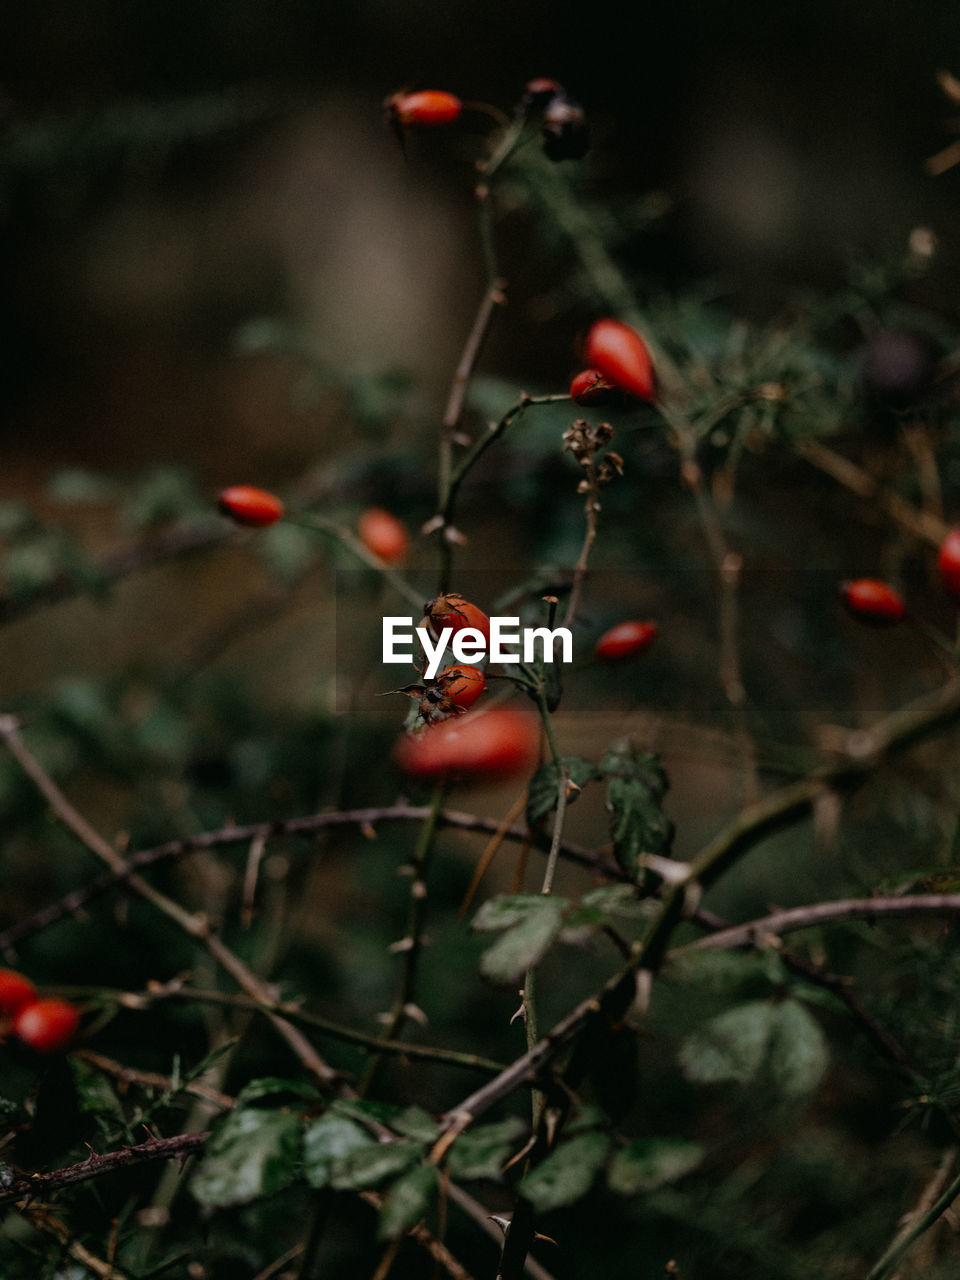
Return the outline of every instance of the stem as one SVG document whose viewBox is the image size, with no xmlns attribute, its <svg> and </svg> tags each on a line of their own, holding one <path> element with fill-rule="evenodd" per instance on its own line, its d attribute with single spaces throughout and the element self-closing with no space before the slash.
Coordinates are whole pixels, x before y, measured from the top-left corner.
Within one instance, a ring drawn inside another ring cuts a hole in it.
<svg viewBox="0 0 960 1280">
<path fill-rule="evenodd" d="M 315 515 L 305 516 L 287 516 L 287 522 L 300 527 L 327 534 L 337 540 L 368 567 L 381 574 L 399 594 L 416 607 L 418 614 L 422 612 L 423 601 L 422 592 L 418 592 L 402 575 L 373 553 L 348 529 L 331 520 Z"/>
<path fill-rule="evenodd" d="M 124 859 L 86 820 L 71 804 L 23 741 L 15 717 L 0 715 L 0 736 L 9 750 L 50 805 L 57 818 L 93 853 L 116 873 L 122 873 L 129 887 L 165 915 L 185 933 L 201 944 L 251 998 L 266 1010 L 271 1002 L 270 988 L 253 973 L 212 931 L 205 916 L 194 915 L 150 885 L 135 873 L 129 873 Z M 283 1019 L 267 1011 L 267 1016 L 301 1062 L 321 1082 L 328 1085 L 337 1075 L 320 1057 L 301 1032 Z"/>
<path fill-rule="evenodd" d="M 427 890 L 427 877 L 434 847 L 439 818 L 446 789 L 446 782 L 440 782 L 435 785 L 428 816 L 422 827 L 412 861 L 412 877 L 406 934 L 395 947 L 404 954 L 404 965 L 398 990 L 382 1037 L 384 1041 L 394 1040 L 408 1019 L 415 1000 L 418 967 L 424 943 L 423 929 L 426 915 Z M 360 1096 L 365 1097 L 373 1087 L 383 1066 L 384 1054 L 381 1050 L 371 1061 L 359 1089 Z"/>
<path fill-rule="evenodd" d="M 894 1239 L 891 1245 L 867 1275 L 866 1280 L 882 1280 L 903 1256 L 918 1237 L 925 1232 L 943 1215 L 960 1193 L 960 1175 L 958 1175 L 931 1207 Z"/>
</svg>

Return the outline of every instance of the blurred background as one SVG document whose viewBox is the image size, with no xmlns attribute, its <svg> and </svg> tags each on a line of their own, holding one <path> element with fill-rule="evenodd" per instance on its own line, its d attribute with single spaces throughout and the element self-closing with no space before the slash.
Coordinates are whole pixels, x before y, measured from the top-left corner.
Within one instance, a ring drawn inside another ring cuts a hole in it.
<svg viewBox="0 0 960 1280">
<path fill-rule="evenodd" d="M 336 6 L 292 0 L 205 4 L 44 1 L 7 7 L 0 63 L 0 217 L 4 289 L 0 306 L 0 419 L 4 456 L 0 487 L 8 492 L 67 462 L 134 468 L 165 454 L 189 459 L 214 484 L 238 474 L 249 459 L 281 476 L 341 437 L 325 406 L 290 407 L 290 358 L 238 351 L 237 335 L 254 318 L 280 316 L 295 323 L 314 357 L 353 370 L 389 368 L 412 372 L 425 395 L 439 396 L 482 283 L 471 201 L 471 167 L 486 119 L 468 115 L 456 139 L 414 138 L 405 161 L 379 113 L 384 97 L 402 87 L 439 87 L 510 112 L 531 76 L 555 76 L 587 107 L 594 143 L 582 170 L 593 196 L 617 203 L 658 192 L 670 208 L 653 235 L 620 246 L 628 265 L 641 267 L 651 292 L 699 277 L 746 311 L 772 310 L 799 284 L 834 285 L 854 255 L 898 252 L 917 223 L 947 233 L 937 282 L 947 293 L 957 281 L 950 235 L 960 175 L 926 176 L 923 161 L 949 142 L 951 107 L 935 84 L 935 71 L 960 55 L 960 18 L 949 2 L 809 3 L 794 11 L 738 0 L 641 5 L 628 32 L 621 7 L 603 0 L 590 8 L 540 0 L 479 5 L 351 0 Z M 505 375 L 562 382 L 571 373 L 570 332 L 585 319 L 557 296 L 558 261 L 529 253 L 530 222 L 518 213 L 501 227 L 504 261 L 516 301 L 490 342 L 486 367 Z"/>
</svg>

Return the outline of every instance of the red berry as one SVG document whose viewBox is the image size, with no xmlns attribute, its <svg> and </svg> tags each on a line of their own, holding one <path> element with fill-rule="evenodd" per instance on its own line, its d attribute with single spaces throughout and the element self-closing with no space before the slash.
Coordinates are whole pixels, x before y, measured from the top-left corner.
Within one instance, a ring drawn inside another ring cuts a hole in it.
<svg viewBox="0 0 960 1280">
<path fill-rule="evenodd" d="M 431 627 L 438 638 L 444 628 L 449 627 L 454 635 L 467 628 L 475 629 L 483 635 L 485 642 L 489 647 L 489 618 L 476 606 L 457 593 L 447 593 L 427 602 L 424 607 L 424 614 L 429 620 Z"/>
<path fill-rule="evenodd" d="M 38 1053 L 52 1053 L 61 1051 L 67 1047 L 76 1032 L 79 1021 L 79 1014 L 74 1006 L 62 1000 L 48 998 L 33 1001 L 23 1006 L 16 1015 L 13 1026 L 14 1034 Z"/>
<path fill-rule="evenodd" d="M 611 317 L 596 322 L 589 331 L 585 346 L 587 360 L 615 385 L 639 399 L 650 402 L 656 396 L 655 373 L 651 357 L 643 338 L 633 329 Z"/>
<path fill-rule="evenodd" d="M 657 623 L 647 621 L 627 620 L 616 625 L 605 632 L 596 642 L 595 655 L 603 661 L 616 661 L 637 655 L 649 648 L 658 633 Z"/>
<path fill-rule="evenodd" d="M 613 385 L 598 369 L 588 368 L 577 374 L 570 383 L 569 395 L 577 404 L 586 405 L 608 403 L 613 399 L 619 398 L 617 389 Z"/>
<path fill-rule="evenodd" d="M 218 505 L 221 512 L 239 524 L 256 528 L 269 526 L 282 518 L 284 514 L 284 503 L 273 494 L 263 489 L 248 485 L 235 485 L 225 489 L 219 494 Z"/>
<path fill-rule="evenodd" d="M 36 999 L 36 990 L 33 983 L 21 974 L 10 969 L 2 968 L 0 972 L 0 1015 L 8 1016 L 14 1014 L 25 1004 Z"/>
<path fill-rule="evenodd" d="M 409 549 L 410 537 L 407 529 L 397 518 L 383 508 L 370 508 L 361 515 L 358 525 L 358 532 L 360 539 L 369 551 L 388 564 L 398 563 L 404 559 Z"/>
<path fill-rule="evenodd" d="M 960 526 L 949 531 L 939 549 L 937 564 L 941 579 L 946 589 L 952 594 L 960 598 Z"/>
<path fill-rule="evenodd" d="M 464 710 L 469 708 L 474 704 L 484 691 L 486 683 L 484 672 L 475 667 L 464 664 L 456 664 L 447 668 L 437 676 L 436 681 L 446 699 L 456 707 Z"/>
<path fill-rule="evenodd" d="M 467 780 L 494 780 L 525 772 L 532 768 L 538 756 L 540 731 L 537 718 L 507 707 L 498 707 L 439 722 L 426 727 L 418 733 L 405 735 L 394 750 L 394 760 L 405 773 L 422 780 L 458 777 Z"/>
<path fill-rule="evenodd" d="M 385 106 L 392 120 L 404 128 L 428 128 L 452 124 L 458 119 L 462 111 L 462 101 L 452 93 L 436 90 L 424 90 L 408 94 L 397 94 L 387 99 Z"/>
<path fill-rule="evenodd" d="M 841 588 L 843 601 L 852 615 L 859 620 L 874 625 L 884 625 L 893 624 L 902 620 L 906 613 L 906 607 L 900 595 L 886 583 L 877 579 L 863 578 L 844 583 Z"/>
</svg>

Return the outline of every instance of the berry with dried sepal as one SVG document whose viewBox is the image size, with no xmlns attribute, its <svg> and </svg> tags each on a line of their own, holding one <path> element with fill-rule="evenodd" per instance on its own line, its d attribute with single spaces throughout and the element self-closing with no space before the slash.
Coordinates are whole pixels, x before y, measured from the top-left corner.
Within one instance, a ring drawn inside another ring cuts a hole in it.
<svg viewBox="0 0 960 1280">
<path fill-rule="evenodd" d="M 648 402 L 654 401 L 656 393 L 655 371 L 650 353 L 641 335 L 631 327 L 613 318 L 605 318 L 594 323 L 587 336 L 585 347 L 587 360 L 601 372 L 611 383 L 639 399 Z"/>
</svg>

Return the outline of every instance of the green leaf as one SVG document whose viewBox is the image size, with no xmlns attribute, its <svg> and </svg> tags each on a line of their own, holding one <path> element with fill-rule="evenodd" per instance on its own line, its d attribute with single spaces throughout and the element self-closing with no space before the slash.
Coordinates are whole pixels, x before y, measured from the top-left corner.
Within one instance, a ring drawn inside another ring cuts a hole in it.
<svg viewBox="0 0 960 1280">
<path fill-rule="evenodd" d="M 776 1006 L 777 1014 L 774 1037 L 770 1049 L 768 1068 L 772 1077 L 789 1097 L 796 1097 L 812 1091 L 820 1082 L 829 1064 L 829 1052 L 825 1038 L 819 1024 L 810 1012 L 796 1000 L 788 999 Z"/>
<path fill-rule="evenodd" d="M 302 576 L 315 560 L 320 545 L 318 535 L 311 535 L 309 530 L 282 521 L 264 530 L 257 535 L 254 546 L 267 565 L 271 573 L 282 582 L 293 582 Z"/>
<path fill-rule="evenodd" d="M 376 1143 L 371 1146 L 357 1147 L 335 1161 L 331 1170 L 330 1185 L 339 1190 L 360 1190 L 378 1186 L 384 1182 L 405 1172 L 427 1152 L 425 1144 L 408 1140 L 401 1140 L 394 1143 Z"/>
<path fill-rule="evenodd" d="M 396 1132 L 408 1137 L 427 1143 L 434 1143 L 440 1135 L 440 1128 L 435 1118 L 422 1108 L 415 1106 L 410 1106 L 399 1111 L 389 1122 L 391 1128 Z"/>
<path fill-rule="evenodd" d="M 641 865 L 641 859 L 646 853 L 669 857 L 674 831 L 673 825 L 664 815 L 662 805 L 669 783 L 656 755 L 631 748 L 609 751 L 600 762 L 600 772 L 607 777 L 607 805 L 610 816 L 610 828 L 616 860 L 623 871 L 635 881 L 645 883 L 648 878 Z"/>
<path fill-rule="evenodd" d="M 578 788 L 582 788 L 599 775 L 593 763 L 581 757 L 565 757 L 558 763 L 552 761 L 538 769 L 530 783 L 526 814 L 527 821 L 531 826 L 535 825 L 556 808 L 562 768 L 566 770 L 569 780 Z M 578 793 L 574 791 L 568 803 L 575 799 Z"/>
<path fill-rule="evenodd" d="M 328 1112 L 307 1127 L 304 1136 L 304 1166 L 306 1179 L 311 1187 L 320 1188 L 329 1184 L 333 1165 L 354 1150 L 378 1145 L 373 1137 L 357 1123 L 346 1117 Z"/>
<path fill-rule="evenodd" d="M 123 1116 L 122 1107 L 112 1086 L 102 1072 L 96 1070 L 81 1059 L 71 1055 L 68 1059 L 69 1066 L 72 1073 L 77 1095 L 77 1100 L 82 1111 L 110 1116 L 115 1119 Z"/>
<path fill-rule="evenodd" d="M 458 1137 L 449 1153 L 448 1166 L 451 1176 L 457 1179 L 499 1178 L 502 1167 L 513 1153 L 514 1145 L 528 1127 L 520 1117 L 511 1117 L 502 1121 L 478 1127 L 467 1132 Z"/>
<path fill-rule="evenodd" d="M 314 1101 L 317 1097 L 317 1090 L 304 1082 L 275 1077 L 261 1077 L 248 1082 L 238 1094 L 236 1099 L 237 1105 L 244 1105 L 266 1097 L 289 1097 Z"/>
<path fill-rule="evenodd" d="M 349 1099 L 340 1099 L 331 1104 L 330 1111 L 339 1115 L 351 1118 L 369 1126 L 373 1123 L 387 1126 L 398 1134 L 426 1143 L 435 1142 L 441 1131 L 435 1118 L 419 1106 L 404 1107 L 398 1104 L 373 1100 Z"/>
<path fill-rule="evenodd" d="M 763 1071 L 789 1096 L 798 1096 L 813 1089 L 819 1082 L 828 1064 L 828 1053 L 822 1032 L 811 1014 L 796 1001 L 789 999 L 776 1003 L 757 1001 L 742 1004 L 721 1014 L 684 1042 L 679 1057 L 682 1070 L 688 1079 L 702 1083 L 726 1081 L 751 1082 Z"/>
<path fill-rule="evenodd" d="M 106 476 L 101 473 L 81 468 L 69 468 L 57 472 L 48 484 L 48 492 L 51 498 L 58 502 L 80 505 L 103 503 L 114 497 L 116 489 L 114 483 Z"/>
<path fill-rule="evenodd" d="M 435 1198 L 438 1184 L 437 1168 L 431 1163 L 421 1163 L 412 1168 L 393 1183 L 387 1194 L 379 1216 L 378 1235 L 381 1240 L 395 1239 L 417 1223 L 425 1214 Z"/>
<path fill-rule="evenodd" d="M 519 1190 L 533 1205 L 536 1210 L 544 1212 L 572 1204 L 586 1195 L 606 1160 L 611 1141 L 606 1134 L 591 1131 L 579 1135 L 563 1143 L 521 1181 Z"/>
<path fill-rule="evenodd" d="M 257 1198 L 271 1195 L 294 1182 L 300 1151 L 300 1118 L 290 1111 L 239 1108 L 229 1113 L 217 1128 L 207 1145 L 206 1154 L 191 1181 L 191 1190 L 195 1199 L 205 1207 L 216 1208 L 245 1204 Z"/>
<path fill-rule="evenodd" d="M 700 1164 L 705 1154 L 704 1149 L 700 1144 L 679 1139 L 649 1137 L 636 1139 L 615 1154 L 608 1169 L 607 1178 L 609 1189 L 616 1194 L 629 1196 L 675 1182 Z"/>
<path fill-rule="evenodd" d="M 504 928 L 503 936 L 482 955 L 480 965 L 481 972 L 493 982 L 511 983 L 540 960 L 562 929 L 564 916 L 569 904 L 566 899 L 543 895 L 508 895 L 499 899 L 492 899 L 483 905 L 474 920 L 473 927 L 485 932 Z"/>
<path fill-rule="evenodd" d="M 712 950 L 690 951 L 669 960 L 664 974 L 671 979 L 694 986 L 700 991 L 730 994 L 745 986 L 755 986 L 759 982 L 766 983 L 767 977 L 766 964 L 763 956 L 755 950 L 743 952 Z"/>
</svg>

